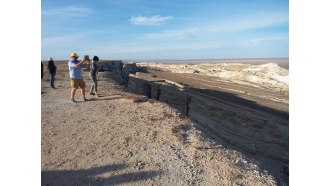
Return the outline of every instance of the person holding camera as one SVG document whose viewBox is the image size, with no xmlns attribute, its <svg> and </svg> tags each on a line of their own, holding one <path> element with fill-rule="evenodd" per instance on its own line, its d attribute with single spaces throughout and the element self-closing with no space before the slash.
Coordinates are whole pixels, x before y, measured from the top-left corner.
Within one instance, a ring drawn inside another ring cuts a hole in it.
<svg viewBox="0 0 330 186">
<path fill-rule="evenodd" d="M 74 52 L 70 55 L 71 59 L 68 63 L 69 69 L 70 78 L 71 88 L 71 102 L 76 103 L 76 101 L 74 98 L 76 90 L 80 87 L 81 89 L 81 93 L 83 97 L 83 101 L 89 101 L 85 96 L 85 88 L 86 86 L 82 76 L 82 71 L 81 71 L 83 63 L 85 59 L 80 61 L 77 60 L 79 56 L 78 55 L 78 54 Z"/>
</svg>

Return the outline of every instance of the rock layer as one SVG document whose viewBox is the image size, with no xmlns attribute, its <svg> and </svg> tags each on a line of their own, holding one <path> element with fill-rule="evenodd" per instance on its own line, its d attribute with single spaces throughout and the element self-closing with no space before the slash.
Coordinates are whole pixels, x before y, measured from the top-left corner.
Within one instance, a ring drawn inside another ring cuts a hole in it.
<svg viewBox="0 0 330 186">
<path fill-rule="evenodd" d="M 201 91 L 175 83 L 153 77 L 149 74 L 143 73 L 129 74 L 128 88 L 135 92 L 166 103 L 179 110 L 182 115 L 192 119 L 202 126 L 208 129 L 222 140 L 235 148 L 256 156 L 276 160 L 281 162 L 283 171 L 288 170 L 289 135 L 288 120 L 288 112 L 284 117 L 280 117 L 272 112 L 267 112 L 260 109 L 255 109 L 248 104 L 244 104 L 244 100 L 240 101 L 241 98 L 231 95 L 218 97 L 208 94 L 205 90 Z M 282 176 L 288 177 L 288 171 Z M 238 99 L 235 101 L 231 100 Z"/>
<path fill-rule="evenodd" d="M 283 180 L 288 180 L 289 140 L 288 113 L 270 108 L 263 107 L 255 103 L 232 94 L 225 92 L 201 89 L 197 89 L 164 79 L 155 78 L 155 75 L 139 72 L 141 70 L 134 63 L 130 64 L 124 64 L 121 62 L 103 62 L 101 68 L 105 71 L 104 76 L 114 79 L 121 83 L 127 84 L 128 89 L 134 92 L 166 103 L 179 111 L 182 116 L 187 116 L 197 123 L 210 131 L 230 146 L 239 150 L 245 152 L 262 159 L 269 159 L 277 161 L 281 163 Z"/>
</svg>

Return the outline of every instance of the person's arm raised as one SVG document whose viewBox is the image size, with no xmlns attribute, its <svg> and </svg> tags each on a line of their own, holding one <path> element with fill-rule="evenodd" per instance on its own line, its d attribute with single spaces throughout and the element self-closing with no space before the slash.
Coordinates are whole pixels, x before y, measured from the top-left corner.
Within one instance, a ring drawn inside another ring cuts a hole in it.
<svg viewBox="0 0 330 186">
<path fill-rule="evenodd" d="M 77 68 L 81 66 L 83 64 L 84 60 L 81 60 L 81 61 L 73 66 L 76 68 Z"/>
</svg>

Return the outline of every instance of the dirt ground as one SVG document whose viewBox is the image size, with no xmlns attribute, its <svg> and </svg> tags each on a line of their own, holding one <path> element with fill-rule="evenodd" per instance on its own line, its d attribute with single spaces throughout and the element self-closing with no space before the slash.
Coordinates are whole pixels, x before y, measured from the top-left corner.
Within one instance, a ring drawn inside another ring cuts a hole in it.
<svg viewBox="0 0 330 186">
<path fill-rule="evenodd" d="M 99 92 L 102 96 L 97 98 L 88 94 L 91 82 L 86 71 L 84 77 L 87 86 L 86 91 L 87 98 L 92 100 L 88 102 L 83 102 L 79 89 L 76 94 L 77 103 L 70 103 L 70 84 L 67 64 L 57 64 L 58 70 L 55 85 L 56 89 L 50 88 L 47 72 L 41 83 L 41 115 L 42 119 L 41 128 L 41 165 L 42 185 L 176 185 L 277 185 L 274 177 L 265 171 L 261 169 L 257 160 L 250 159 L 239 152 L 222 146 L 220 140 L 187 118 L 182 118 L 177 111 L 164 103 L 149 99 L 127 92 L 124 87 L 118 85 L 112 80 L 102 78 L 102 73 L 98 74 Z"/>
</svg>

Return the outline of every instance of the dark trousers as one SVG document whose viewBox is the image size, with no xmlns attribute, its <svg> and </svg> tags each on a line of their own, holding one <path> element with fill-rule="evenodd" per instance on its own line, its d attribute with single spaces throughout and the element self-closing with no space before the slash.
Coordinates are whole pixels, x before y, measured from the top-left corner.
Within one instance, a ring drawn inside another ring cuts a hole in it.
<svg viewBox="0 0 330 186">
<path fill-rule="evenodd" d="M 54 86 L 55 78 L 55 74 L 50 74 L 50 86 L 52 87 L 56 87 Z"/>
</svg>

